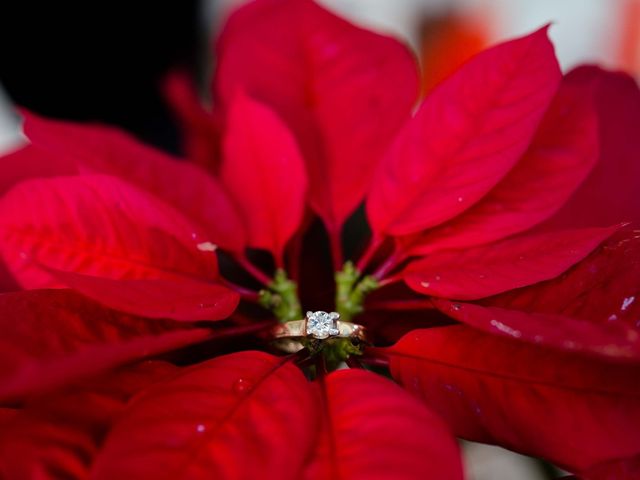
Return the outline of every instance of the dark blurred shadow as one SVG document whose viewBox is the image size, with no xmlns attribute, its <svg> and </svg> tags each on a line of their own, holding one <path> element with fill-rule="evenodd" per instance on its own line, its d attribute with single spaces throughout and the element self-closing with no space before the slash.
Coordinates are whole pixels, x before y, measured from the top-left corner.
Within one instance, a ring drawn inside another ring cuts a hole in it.
<svg viewBox="0 0 640 480">
<path fill-rule="evenodd" d="M 197 69 L 197 61 L 204 37 L 201 28 L 199 0 L 145 1 L 129 0 L 70 2 L 61 1 L 45 2 L 15 0 L 3 2 L 0 12 L 0 81 L 15 103 L 49 116 L 80 120 L 94 120 L 120 125 L 144 140 L 173 152 L 178 150 L 178 138 L 173 120 L 160 92 L 159 83 L 163 75 L 170 67 L 178 65 L 193 71 Z"/>
</svg>

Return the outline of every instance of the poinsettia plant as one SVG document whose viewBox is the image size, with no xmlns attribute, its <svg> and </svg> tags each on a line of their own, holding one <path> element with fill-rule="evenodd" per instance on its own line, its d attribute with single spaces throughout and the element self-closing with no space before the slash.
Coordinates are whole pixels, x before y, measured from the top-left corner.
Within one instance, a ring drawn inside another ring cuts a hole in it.
<svg viewBox="0 0 640 480">
<path fill-rule="evenodd" d="M 255 0 L 230 16 L 216 45 L 217 68 L 212 86 L 213 108 L 204 108 L 181 75 L 172 76 L 166 87 L 183 127 L 187 160 L 174 159 L 111 127 L 55 121 L 23 111 L 29 144 L 4 158 L 1 165 L 0 249 L 7 268 L 5 284 L 15 279 L 24 290 L 0 294 L 0 468 L 3 478 L 408 478 L 460 479 L 463 473 L 456 437 L 496 444 L 550 461 L 586 479 L 638 479 L 640 448 L 640 232 L 633 229 L 640 217 L 640 91 L 631 77 L 586 66 L 562 75 L 545 28 L 482 52 L 420 100 L 416 64 L 410 52 L 396 40 L 359 28 L 307 0 Z M 337 311 L 342 321 L 366 327 L 367 337 L 299 338 L 294 352 L 284 352 L 274 333 L 313 310 Z"/>
</svg>

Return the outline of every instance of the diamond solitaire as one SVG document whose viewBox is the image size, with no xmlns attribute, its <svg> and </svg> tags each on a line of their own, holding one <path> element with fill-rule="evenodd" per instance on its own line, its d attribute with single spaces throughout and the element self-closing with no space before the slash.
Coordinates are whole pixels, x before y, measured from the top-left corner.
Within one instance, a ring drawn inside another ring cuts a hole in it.
<svg viewBox="0 0 640 480">
<path fill-rule="evenodd" d="M 340 317 L 339 313 L 333 312 L 318 311 L 314 312 L 309 311 L 306 315 L 306 334 L 317 339 L 325 339 L 331 336 L 336 336 L 340 334 L 338 327 L 337 322 Z"/>
</svg>

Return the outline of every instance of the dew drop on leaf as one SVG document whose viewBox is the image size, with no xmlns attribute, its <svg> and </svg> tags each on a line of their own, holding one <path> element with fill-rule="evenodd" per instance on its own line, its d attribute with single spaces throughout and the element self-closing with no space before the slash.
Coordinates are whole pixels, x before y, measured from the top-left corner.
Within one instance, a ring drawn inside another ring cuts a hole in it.
<svg viewBox="0 0 640 480">
<path fill-rule="evenodd" d="M 242 393 L 245 392 L 251 388 L 252 384 L 248 381 L 245 379 L 241 378 L 237 380 L 234 382 L 233 387 L 234 392 L 238 393 Z"/>
<path fill-rule="evenodd" d="M 621 310 L 623 311 L 627 309 L 635 300 L 635 297 L 633 296 L 629 296 L 631 297 L 624 298 L 621 306 Z"/>
<path fill-rule="evenodd" d="M 205 241 L 207 242 L 202 242 L 197 244 L 197 249 L 203 252 L 214 252 L 218 249 L 218 245 L 211 243 L 213 242 Z"/>
<path fill-rule="evenodd" d="M 493 318 L 490 322 L 491 326 L 495 327 L 498 330 L 511 336 L 515 338 L 519 338 L 522 336 L 522 332 L 507 325 Z"/>
</svg>

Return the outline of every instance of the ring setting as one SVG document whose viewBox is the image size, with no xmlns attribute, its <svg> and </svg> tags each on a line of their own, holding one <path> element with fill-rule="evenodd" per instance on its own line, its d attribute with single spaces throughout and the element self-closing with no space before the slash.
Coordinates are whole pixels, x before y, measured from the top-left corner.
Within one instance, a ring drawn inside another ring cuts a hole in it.
<svg viewBox="0 0 640 480">
<path fill-rule="evenodd" d="M 314 312 L 308 311 L 306 315 L 306 335 L 318 339 L 325 339 L 334 336 L 338 336 L 340 333 L 337 323 L 340 316 L 337 312 L 330 312 L 318 311 Z"/>
<path fill-rule="evenodd" d="M 336 312 L 314 311 L 316 312 L 308 311 L 304 319 L 292 321 L 276 326 L 273 331 L 273 335 L 276 340 L 295 341 L 297 345 L 301 345 L 300 341 L 309 339 L 319 341 L 331 338 L 349 338 L 353 341 L 366 343 L 366 331 L 364 326 L 355 323 L 340 321 L 340 314 Z"/>
</svg>

